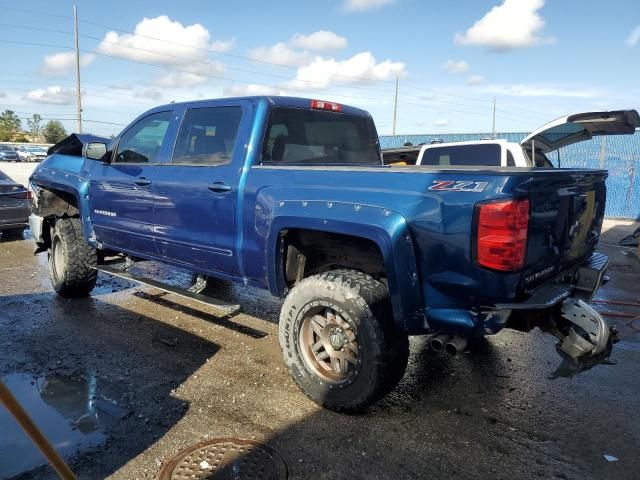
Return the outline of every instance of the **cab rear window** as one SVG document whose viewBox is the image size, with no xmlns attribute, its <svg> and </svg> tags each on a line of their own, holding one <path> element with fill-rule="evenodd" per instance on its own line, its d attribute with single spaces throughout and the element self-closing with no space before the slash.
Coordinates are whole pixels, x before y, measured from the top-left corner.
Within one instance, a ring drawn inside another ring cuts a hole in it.
<svg viewBox="0 0 640 480">
<path fill-rule="evenodd" d="M 501 166 L 501 146 L 497 144 L 487 144 L 485 145 L 463 145 L 436 147 L 425 150 L 421 165 L 436 166 Z"/>
<path fill-rule="evenodd" d="M 355 165 L 381 165 L 381 158 L 377 135 L 372 120 L 368 117 L 341 113 L 294 108 L 275 107 L 271 111 L 262 152 L 262 162 L 267 164 L 294 165 Z"/>
</svg>

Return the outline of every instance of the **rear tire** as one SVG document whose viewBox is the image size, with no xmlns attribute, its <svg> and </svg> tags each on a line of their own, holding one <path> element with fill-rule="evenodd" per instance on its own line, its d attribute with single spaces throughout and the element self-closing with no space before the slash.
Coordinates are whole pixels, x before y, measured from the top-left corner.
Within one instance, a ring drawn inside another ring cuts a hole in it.
<svg viewBox="0 0 640 480">
<path fill-rule="evenodd" d="M 340 412 L 357 412 L 376 402 L 394 388 L 404 375 L 409 355 L 408 336 L 397 332 L 394 327 L 388 289 L 384 284 L 363 273 L 349 270 L 335 270 L 305 278 L 291 290 L 285 301 L 280 314 L 279 337 L 284 360 L 293 378 L 302 390 L 310 399 L 328 409 Z"/>
<path fill-rule="evenodd" d="M 82 230 L 82 225 L 79 218 L 63 218 L 57 220 L 52 230 L 51 237 L 51 248 L 49 254 L 49 271 L 54 290 L 63 297 L 83 297 L 88 295 L 96 285 L 97 275 L 97 257 L 96 250 L 85 243 Z"/>
</svg>

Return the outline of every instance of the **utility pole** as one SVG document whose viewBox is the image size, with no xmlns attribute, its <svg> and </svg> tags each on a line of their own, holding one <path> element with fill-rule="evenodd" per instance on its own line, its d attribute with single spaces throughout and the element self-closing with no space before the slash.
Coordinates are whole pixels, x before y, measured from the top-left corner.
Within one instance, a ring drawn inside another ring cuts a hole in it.
<svg viewBox="0 0 640 480">
<path fill-rule="evenodd" d="M 77 121 L 78 133 L 82 133 L 82 108 L 81 97 L 80 74 L 80 53 L 79 48 L 78 27 L 77 6 L 75 3 L 73 8 L 74 14 L 74 40 L 75 46 L 76 68 L 76 86 L 77 108 Z"/>
<path fill-rule="evenodd" d="M 492 131 L 492 135 L 495 140 L 496 136 L 496 98 L 494 95 L 493 104 L 493 112 Z"/>
<path fill-rule="evenodd" d="M 399 74 L 396 78 L 395 94 L 394 105 L 393 123 L 392 128 L 392 135 L 396 135 L 396 128 L 397 112 L 398 96 L 399 78 Z"/>
</svg>

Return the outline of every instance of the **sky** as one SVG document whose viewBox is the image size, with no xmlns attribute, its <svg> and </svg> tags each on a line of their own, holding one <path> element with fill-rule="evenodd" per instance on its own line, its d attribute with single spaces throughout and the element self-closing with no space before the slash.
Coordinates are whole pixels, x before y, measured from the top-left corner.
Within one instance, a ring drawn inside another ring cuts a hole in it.
<svg viewBox="0 0 640 480">
<path fill-rule="evenodd" d="M 235 1 L 155 0 L 151 2 L 77 0 L 84 131 L 102 135 L 116 134 L 146 109 L 173 101 L 248 95 L 291 95 L 334 101 L 363 108 L 372 114 L 380 134 L 392 134 L 395 86 L 398 81 L 396 134 L 491 132 L 494 97 L 496 102 L 496 131 L 530 131 L 559 116 L 575 112 L 639 107 L 640 88 L 640 2 L 633 0 L 600 1 L 592 0 L 326 0 Z M 75 58 L 73 51 L 73 0 L 0 2 L 0 110 L 12 109 L 24 120 L 36 112 L 46 119 L 60 119 L 69 132 L 76 131 Z"/>
</svg>

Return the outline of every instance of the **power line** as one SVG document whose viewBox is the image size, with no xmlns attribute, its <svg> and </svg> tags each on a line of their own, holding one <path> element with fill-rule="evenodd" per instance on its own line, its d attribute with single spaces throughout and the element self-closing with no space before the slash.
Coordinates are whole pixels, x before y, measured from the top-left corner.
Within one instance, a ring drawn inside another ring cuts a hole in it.
<svg viewBox="0 0 640 480">
<path fill-rule="evenodd" d="M 251 81 L 244 81 L 230 78 L 225 76 L 200 73 L 182 69 L 169 65 L 160 65 L 150 62 L 145 62 L 140 60 L 128 59 L 122 56 L 103 53 L 98 51 L 82 50 L 84 52 L 142 64 L 211 78 L 224 79 L 246 84 L 252 84 L 274 88 L 279 88 L 306 92 L 306 89 L 289 86 L 279 86 Z M 86 35 L 79 35 L 85 38 L 106 42 L 122 47 L 147 53 L 219 67 L 220 64 L 204 60 L 169 54 L 162 52 L 110 42 L 99 38 Z M 404 85 L 414 89 L 427 92 L 439 96 L 449 96 L 453 98 L 461 98 L 483 103 L 489 108 L 489 100 L 439 92 L 408 84 Z M 426 98 L 404 93 L 404 95 L 415 99 L 448 105 L 456 105 L 470 108 L 483 109 L 479 106 L 465 104 L 436 98 Z M 287 77 L 224 65 L 223 68 L 249 73 L 285 79 L 290 79 Z M 343 88 L 386 93 L 392 94 L 389 91 L 360 86 L 340 84 Z M 123 30 L 119 30 L 130 34 L 187 47 L 191 46 L 152 37 L 148 37 Z M 357 99 L 379 100 L 379 98 L 334 94 L 334 96 Z M 326 85 L 322 82 L 295 79 L 300 82 Z M 41 29 L 36 27 L 22 27 L 37 30 Z M 536 115 L 543 116 L 541 112 L 532 112 Z M 367 77 L 351 77 L 369 80 Z M 61 46 L 54 46 L 58 48 L 70 48 Z M 47 44 L 37 44 L 42 47 Z M 374 80 L 386 83 L 388 81 Z M 203 49 L 198 47 L 192 47 L 198 49 Z M 113 27 L 106 27 L 117 30 Z M 519 110 L 518 114 L 523 115 Z"/>
</svg>

